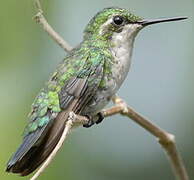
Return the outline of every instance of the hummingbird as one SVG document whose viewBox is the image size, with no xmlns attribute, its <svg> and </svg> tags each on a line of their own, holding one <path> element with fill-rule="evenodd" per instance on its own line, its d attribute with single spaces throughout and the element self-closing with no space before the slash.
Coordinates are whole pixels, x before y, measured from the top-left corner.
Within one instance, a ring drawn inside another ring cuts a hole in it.
<svg viewBox="0 0 194 180">
<path fill-rule="evenodd" d="M 115 7 L 110 7 L 102 10 L 95 15 L 90 21 L 86 27 L 83 34 L 83 40 L 80 44 L 70 51 L 51 76 L 39 93 L 32 105 L 32 109 L 28 117 L 29 121 L 24 130 L 22 143 L 7 164 L 6 172 L 19 173 L 22 176 L 27 176 L 39 167 L 46 159 L 56 146 L 62 134 L 70 112 L 73 112 L 78 115 L 87 117 L 89 119 L 88 123 L 82 126 L 87 127 L 100 123 L 103 119 L 102 109 L 109 103 L 111 99 L 116 93 L 121 86 L 129 71 L 133 47 L 135 38 L 139 31 L 148 26 L 153 24 L 171 21 L 177 21 L 186 19 L 188 17 L 177 17 L 152 20 L 147 20 L 141 17 L 135 15 L 126 9 Z"/>
</svg>

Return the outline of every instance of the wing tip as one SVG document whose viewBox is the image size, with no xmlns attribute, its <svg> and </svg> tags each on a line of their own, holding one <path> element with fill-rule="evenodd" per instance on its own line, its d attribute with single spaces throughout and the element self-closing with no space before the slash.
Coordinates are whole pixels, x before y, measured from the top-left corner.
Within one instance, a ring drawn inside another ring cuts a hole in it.
<svg viewBox="0 0 194 180">
<path fill-rule="evenodd" d="M 5 172 L 9 173 L 13 171 L 10 170 L 12 169 L 12 165 L 8 164 L 7 165 L 7 166 L 5 170 Z"/>
<path fill-rule="evenodd" d="M 16 161 L 15 162 L 14 157 L 12 158 L 8 161 L 7 166 L 5 170 L 5 172 L 9 173 L 13 173 L 18 174 L 21 176 L 26 176 L 30 174 L 32 172 L 30 171 L 26 168 L 20 167 L 21 166 L 21 162 L 20 161 Z"/>
<path fill-rule="evenodd" d="M 5 171 L 9 173 L 12 172 L 13 172 L 13 168 L 16 163 L 15 158 L 15 156 L 12 156 L 10 160 L 8 161 L 6 166 L 7 166 L 5 170 Z"/>
</svg>

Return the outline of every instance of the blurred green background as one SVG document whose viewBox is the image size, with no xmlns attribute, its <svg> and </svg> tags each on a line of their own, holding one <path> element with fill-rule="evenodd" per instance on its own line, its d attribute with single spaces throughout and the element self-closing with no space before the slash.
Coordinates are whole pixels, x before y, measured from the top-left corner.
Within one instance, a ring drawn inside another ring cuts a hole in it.
<svg viewBox="0 0 194 180">
<path fill-rule="evenodd" d="M 194 73 L 193 69 L 194 65 L 194 27 L 194 2 L 190 0 L 165 0 L 161 1 L 153 0 L 100 0 L 96 1 L 86 0 L 81 1 L 73 0 L 62 0 L 50 1 L 45 0 L 43 4 L 46 17 L 52 25 L 73 47 L 82 40 L 82 32 L 85 26 L 93 15 L 104 7 L 115 6 L 124 7 L 145 18 L 171 17 L 184 15 L 190 18 L 186 21 L 160 24 L 144 29 L 137 38 L 135 44 L 132 67 L 127 79 L 118 94 L 125 99 L 130 105 L 163 128 L 176 135 L 178 148 L 182 155 L 190 176 L 194 180 L 194 130 L 194 90 L 193 81 Z M 35 14 L 32 0 L 9 0 L 1 2 L 0 13 L 0 98 L 0 179 L 5 180 L 20 179 L 17 175 L 4 173 L 6 163 L 21 141 L 21 137 L 33 99 L 56 66 L 63 58 L 65 54 L 32 19 Z M 83 180 L 169 180 L 174 179 L 168 162 L 163 151 L 155 139 L 143 129 L 127 118 L 117 115 L 106 120 L 101 124 L 88 129 L 80 128 L 73 131 L 54 160 L 39 179 L 44 180 L 58 179 Z M 29 179 L 28 176 L 21 179 Z"/>
</svg>

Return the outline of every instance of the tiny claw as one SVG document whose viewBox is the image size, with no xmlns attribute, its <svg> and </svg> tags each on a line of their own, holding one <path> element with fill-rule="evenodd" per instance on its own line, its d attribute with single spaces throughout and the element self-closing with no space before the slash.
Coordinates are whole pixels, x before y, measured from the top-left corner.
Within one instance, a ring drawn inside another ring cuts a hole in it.
<svg viewBox="0 0 194 180">
<path fill-rule="evenodd" d="M 83 127 L 88 128 L 94 125 L 95 123 L 91 120 L 90 119 L 88 123 L 83 125 Z"/>
<path fill-rule="evenodd" d="M 88 119 L 88 123 L 87 124 L 83 124 L 83 127 L 88 128 L 94 125 L 95 124 L 94 121 L 93 121 L 91 116 L 85 115 Z"/>
<path fill-rule="evenodd" d="M 98 119 L 96 122 L 96 124 L 98 124 L 102 122 L 104 118 L 104 116 L 102 112 L 100 112 L 97 114 L 99 118 Z"/>
</svg>

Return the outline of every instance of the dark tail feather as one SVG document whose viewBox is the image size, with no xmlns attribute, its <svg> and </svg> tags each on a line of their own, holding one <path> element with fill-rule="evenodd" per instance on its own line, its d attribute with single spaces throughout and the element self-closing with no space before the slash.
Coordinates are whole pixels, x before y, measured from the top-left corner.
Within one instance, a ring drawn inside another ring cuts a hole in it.
<svg viewBox="0 0 194 180">
<path fill-rule="evenodd" d="M 38 129 L 34 132 L 25 136 L 23 140 L 23 142 L 20 146 L 16 152 L 11 158 L 7 164 L 6 172 L 20 173 L 21 169 L 25 166 L 26 162 L 30 160 L 29 159 L 36 151 L 39 144 L 40 143 L 41 143 L 46 133 L 46 127 L 42 127 L 41 129 Z"/>
<path fill-rule="evenodd" d="M 50 154 L 53 150 L 59 141 L 65 126 L 65 121 L 67 118 L 67 113 L 63 112 L 60 112 L 54 121 L 52 125 L 46 133 L 46 134 L 42 140 L 36 145 L 31 147 L 22 157 L 20 157 L 21 155 L 17 152 L 21 152 L 19 150 L 23 148 L 24 144 L 25 143 L 23 143 L 13 157 L 8 163 L 6 171 L 14 173 L 18 173 L 22 176 L 27 176 L 40 166 Z"/>
</svg>

